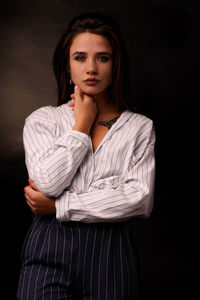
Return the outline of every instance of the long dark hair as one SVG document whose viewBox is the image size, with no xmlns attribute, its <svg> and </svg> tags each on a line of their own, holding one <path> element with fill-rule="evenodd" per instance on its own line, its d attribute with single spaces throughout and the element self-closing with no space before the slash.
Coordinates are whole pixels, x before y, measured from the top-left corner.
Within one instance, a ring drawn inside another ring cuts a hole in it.
<svg viewBox="0 0 200 300">
<path fill-rule="evenodd" d="M 118 24 L 107 12 L 93 12 L 91 13 L 86 13 L 76 16 L 69 22 L 67 30 L 65 31 L 57 45 L 53 58 L 53 65 L 58 87 L 58 106 L 69 101 L 70 99 L 70 95 L 74 90 L 74 86 L 69 83 L 70 79 L 69 68 L 69 51 L 74 38 L 79 34 L 84 32 L 88 32 L 101 35 L 108 39 L 111 45 L 113 53 L 112 76 L 112 83 L 109 87 L 109 92 L 112 102 L 118 110 L 127 110 L 134 111 L 133 103 L 130 98 L 130 85 L 129 81 L 130 77 L 129 72 L 129 65 L 128 57 L 124 41 Z"/>
</svg>

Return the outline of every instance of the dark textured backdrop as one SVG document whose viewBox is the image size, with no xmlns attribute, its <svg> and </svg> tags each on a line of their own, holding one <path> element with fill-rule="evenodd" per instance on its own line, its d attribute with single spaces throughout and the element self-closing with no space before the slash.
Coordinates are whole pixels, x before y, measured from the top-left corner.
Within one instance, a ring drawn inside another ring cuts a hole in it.
<svg viewBox="0 0 200 300">
<path fill-rule="evenodd" d="M 139 110 L 154 120 L 157 135 L 156 152 L 157 167 L 154 211 L 148 220 L 134 220 L 132 224 L 137 244 L 140 263 L 141 288 L 140 299 L 192 299 L 197 290 L 198 270 L 197 266 L 198 214 L 197 206 L 198 202 L 196 173 L 197 139 L 197 102 L 200 96 L 199 89 L 199 21 L 200 14 L 196 2 L 188 0 L 175 0 L 101 1 L 67 1 L 57 0 L 53 1 L 25 0 L 11 1 L 1 1 L 0 20 L 1 25 L 0 68 L 0 78 L 1 82 L 0 95 L 1 106 L 0 115 L 1 207 L 2 233 L 1 247 L 3 251 L 1 258 L 5 268 L 1 270 L 4 282 L 2 289 L 8 299 L 15 299 L 15 294 L 19 272 L 21 248 L 25 234 L 32 220 L 32 216 L 24 201 L 23 188 L 27 183 L 27 175 L 25 167 L 22 140 L 22 131 L 25 117 L 37 108 L 47 105 L 56 105 L 57 97 L 56 84 L 53 73 L 51 60 L 56 43 L 66 27 L 67 22 L 78 13 L 100 9 L 107 9 L 121 24 L 131 61 L 132 71 L 131 78 L 133 89 L 131 97 L 135 99 Z"/>
</svg>

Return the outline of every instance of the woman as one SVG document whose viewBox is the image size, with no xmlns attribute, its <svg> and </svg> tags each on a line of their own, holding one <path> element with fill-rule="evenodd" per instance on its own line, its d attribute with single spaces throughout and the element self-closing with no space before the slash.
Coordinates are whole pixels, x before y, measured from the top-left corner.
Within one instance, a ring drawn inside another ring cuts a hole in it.
<svg viewBox="0 0 200 300">
<path fill-rule="evenodd" d="M 53 58 L 55 75 L 58 83 L 59 100 L 57 107 L 48 106 L 40 108 L 31 114 L 26 120 L 24 128 L 24 145 L 30 184 L 24 188 L 26 201 L 35 215 L 32 225 L 25 239 L 22 256 L 22 263 L 18 291 L 18 299 L 61 299 L 130 300 L 137 299 L 137 264 L 129 221 L 133 217 L 149 217 L 153 206 L 154 174 L 155 170 L 154 153 L 155 136 L 152 121 L 143 115 L 135 113 L 128 95 L 128 65 L 126 53 L 119 27 L 113 19 L 104 13 L 85 13 L 73 19 L 58 44 Z"/>
</svg>

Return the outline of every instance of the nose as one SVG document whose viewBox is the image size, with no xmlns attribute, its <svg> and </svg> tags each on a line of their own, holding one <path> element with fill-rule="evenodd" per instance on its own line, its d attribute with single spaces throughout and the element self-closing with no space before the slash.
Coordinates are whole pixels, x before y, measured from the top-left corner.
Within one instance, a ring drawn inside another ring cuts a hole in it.
<svg viewBox="0 0 200 300">
<path fill-rule="evenodd" d="M 97 65 L 96 60 L 92 59 L 88 59 L 87 65 L 86 68 L 86 73 L 89 75 L 94 75 L 98 74 L 98 69 Z"/>
</svg>

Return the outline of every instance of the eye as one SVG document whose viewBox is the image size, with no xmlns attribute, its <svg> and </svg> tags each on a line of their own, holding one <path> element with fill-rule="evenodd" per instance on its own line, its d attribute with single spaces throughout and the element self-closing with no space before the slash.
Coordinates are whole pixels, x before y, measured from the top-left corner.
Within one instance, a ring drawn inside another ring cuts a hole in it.
<svg viewBox="0 0 200 300">
<path fill-rule="evenodd" d="M 101 56 L 97 58 L 99 59 L 99 60 L 103 62 L 106 62 L 110 59 L 106 56 Z"/>
<path fill-rule="evenodd" d="M 76 55 L 75 60 L 79 61 L 83 61 L 85 58 L 85 56 L 77 56 Z"/>
</svg>

